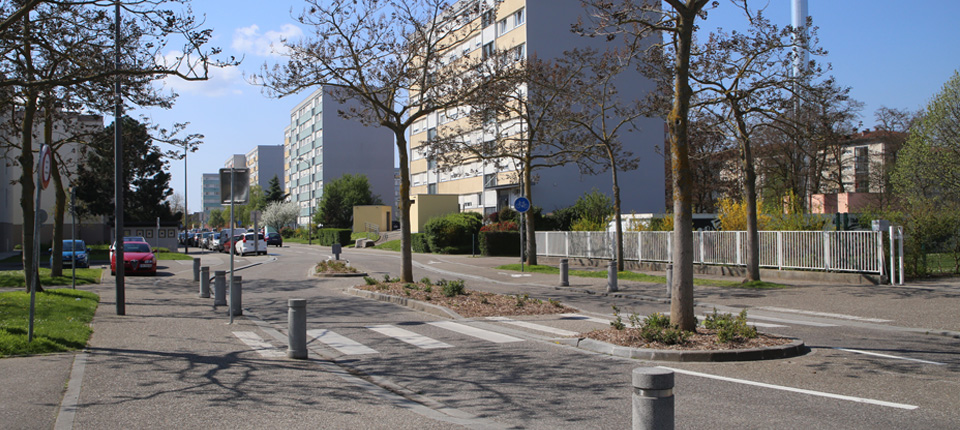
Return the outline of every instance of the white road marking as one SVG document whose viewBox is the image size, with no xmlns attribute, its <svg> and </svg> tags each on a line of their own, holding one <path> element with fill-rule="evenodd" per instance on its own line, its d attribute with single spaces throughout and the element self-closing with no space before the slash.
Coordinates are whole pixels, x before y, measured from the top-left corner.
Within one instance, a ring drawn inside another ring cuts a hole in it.
<svg viewBox="0 0 960 430">
<path fill-rule="evenodd" d="M 747 324 L 752 326 L 766 328 L 782 328 L 789 327 L 784 325 L 764 323 L 748 321 Z M 707 315 L 700 315 L 699 317 L 701 321 L 705 320 L 707 317 Z"/>
<path fill-rule="evenodd" d="M 936 365 L 946 365 L 946 363 L 937 362 L 898 356 L 877 353 L 866 351 L 834 347 L 833 349 L 842 351 L 886 358 L 903 360 Z"/>
<path fill-rule="evenodd" d="M 805 321 L 784 319 L 780 318 L 762 316 L 752 315 L 751 314 L 750 318 L 783 323 L 790 324 L 810 326 L 817 327 L 835 327 L 838 325 L 832 324 Z"/>
<path fill-rule="evenodd" d="M 437 327 L 496 343 L 501 343 L 520 342 L 524 340 L 522 339 L 507 335 L 477 328 L 462 324 L 446 321 L 440 321 L 438 322 L 430 322 L 429 324 Z"/>
<path fill-rule="evenodd" d="M 377 332 L 423 349 L 427 349 L 448 348 L 453 346 L 446 343 L 391 325 L 378 325 L 367 328 Z"/>
<path fill-rule="evenodd" d="M 512 320 L 512 319 L 504 317 L 495 317 L 487 317 L 487 319 L 517 326 L 554 334 L 561 336 L 571 337 L 578 336 L 579 333 L 571 331 L 529 322 Z"/>
<path fill-rule="evenodd" d="M 781 386 L 746 380 L 731 378 L 667 367 L 659 366 L 661 368 L 671 370 L 677 373 L 724 381 L 773 389 L 810 395 L 875 405 L 910 410 L 918 409 L 918 406 L 889 402 L 877 400 L 822 392 L 797 388 Z"/>
<path fill-rule="evenodd" d="M 585 320 L 601 324 L 608 325 L 610 324 L 611 320 L 594 317 L 589 316 L 580 314 L 572 313 L 562 314 L 560 316 L 566 319 Z"/>
<path fill-rule="evenodd" d="M 780 312 L 802 314 L 807 315 L 827 317 L 832 318 L 852 320 L 879 323 L 891 322 L 893 320 L 871 318 L 867 318 L 849 315 L 832 313 L 809 311 L 795 309 L 775 307 L 761 307 L 757 309 L 760 309 Z"/>
<path fill-rule="evenodd" d="M 308 336 L 314 338 L 327 345 L 346 355 L 376 354 L 379 352 L 375 350 L 346 337 L 331 331 L 324 329 L 307 330 Z"/>
<path fill-rule="evenodd" d="M 253 332 L 244 332 L 233 332 L 234 335 L 262 356 L 268 358 L 286 357 L 286 352 L 263 340 L 260 336 Z"/>
</svg>

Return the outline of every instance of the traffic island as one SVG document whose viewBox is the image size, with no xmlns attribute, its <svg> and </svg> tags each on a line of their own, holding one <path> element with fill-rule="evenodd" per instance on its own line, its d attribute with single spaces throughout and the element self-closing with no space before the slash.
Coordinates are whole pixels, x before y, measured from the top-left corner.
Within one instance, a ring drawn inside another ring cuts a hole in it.
<svg viewBox="0 0 960 430">
<path fill-rule="evenodd" d="M 310 272 L 310 276 L 321 277 L 339 278 L 342 277 L 362 277 L 367 276 L 367 273 L 360 271 L 354 267 L 350 266 L 349 260 L 326 260 L 318 263 Z"/>
</svg>

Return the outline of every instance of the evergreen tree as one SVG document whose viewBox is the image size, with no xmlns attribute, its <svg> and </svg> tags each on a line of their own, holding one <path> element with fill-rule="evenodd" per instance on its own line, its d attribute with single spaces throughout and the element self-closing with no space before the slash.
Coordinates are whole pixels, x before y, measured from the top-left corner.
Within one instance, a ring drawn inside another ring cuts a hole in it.
<svg viewBox="0 0 960 430">
<path fill-rule="evenodd" d="M 267 188 L 265 195 L 265 199 L 267 204 L 277 202 L 283 202 L 289 195 L 289 193 L 284 192 L 280 185 L 278 176 L 275 175 L 270 181 Z"/>
<path fill-rule="evenodd" d="M 340 178 L 324 185 L 323 194 L 317 212 L 314 216 L 314 224 L 321 224 L 325 227 L 340 228 L 348 228 L 352 227 L 353 207 L 357 205 L 372 205 L 381 203 L 380 197 L 371 194 L 370 185 L 366 176 L 361 174 L 357 175 L 346 174 Z"/>
</svg>

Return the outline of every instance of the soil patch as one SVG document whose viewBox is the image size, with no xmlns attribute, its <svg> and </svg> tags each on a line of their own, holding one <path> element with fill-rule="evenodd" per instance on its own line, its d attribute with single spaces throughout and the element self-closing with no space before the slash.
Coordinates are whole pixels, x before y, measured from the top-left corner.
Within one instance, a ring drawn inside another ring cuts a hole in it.
<svg viewBox="0 0 960 430">
<path fill-rule="evenodd" d="M 775 336 L 759 333 L 756 338 L 742 339 L 724 343 L 718 343 L 716 334 L 716 330 L 710 330 L 699 326 L 695 333 L 690 333 L 685 342 L 681 344 L 666 344 L 659 342 L 647 342 L 640 335 L 640 330 L 635 328 L 625 328 L 621 331 L 611 327 L 606 329 L 598 330 L 582 334 L 580 336 L 616 345 L 635 348 L 642 348 L 662 350 L 698 350 L 702 351 L 719 350 L 730 350 L 763 348 L 789 344 L 796 339 Z"/>
<path fill-rule="evenodd" d="M 576 312 L 576 310 L 565 306 L 556 301 L 545 301 L 524 295 L 512 296 L 463 289 L 463 293 L 449 297 L 444 295 L 441 286 L 419 283 L 381 282 L 375 285 L 361 285 L 354 288 L 417 300 L 448 308 L 466 318 L 494 316 L 539 315 Z"/>
</svg>

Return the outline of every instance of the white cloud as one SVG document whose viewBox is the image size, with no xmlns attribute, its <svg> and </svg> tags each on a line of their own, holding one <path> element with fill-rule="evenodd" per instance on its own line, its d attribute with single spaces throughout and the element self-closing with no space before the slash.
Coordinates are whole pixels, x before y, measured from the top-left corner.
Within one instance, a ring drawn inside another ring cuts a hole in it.
<svg viewBox="0 0 960 430">
<path fill-rule="evenodd" d="M 225 67 L 221 68 L 209 68 L 208 80 L 198 81 L 189 81 L 173 76 L 169 76 L 163 79 L 164 88 L 172 90 L 183 95 L 199 95 L 209 97 L 220 97 L 230 95 L 239 95 L 243 93 L 243 89 L 248 86 L 243 79 L 241 71 L 236 67 Z M 157 59 L 165 64 L 170 64 L 181 54 L 177 52 L 170 52 L 162 59 Z M 185 70 L 186 66 L 181 66 L 181 71 Z"/>
<path fill-rule="evenodd" d="M 232 44 L 232 48 L 242 54 L 250 54 L 267 57 L 277 57 L 282 55 L 286 50 L 281 40 L 291 40 L 299 38 L 303 36 L 302 30 L 298 27 L 292 24 L 283 24 L 278 31 L 271 30 L 261 35 L 259 25 L 253 25 L 235 30 Z"/>
</svg>

